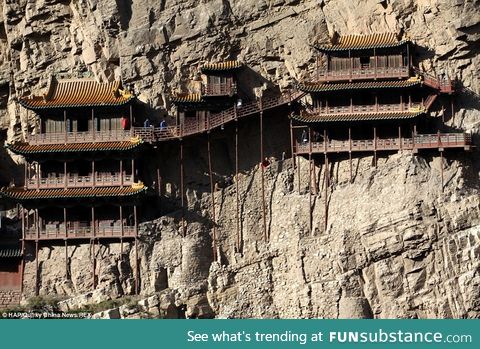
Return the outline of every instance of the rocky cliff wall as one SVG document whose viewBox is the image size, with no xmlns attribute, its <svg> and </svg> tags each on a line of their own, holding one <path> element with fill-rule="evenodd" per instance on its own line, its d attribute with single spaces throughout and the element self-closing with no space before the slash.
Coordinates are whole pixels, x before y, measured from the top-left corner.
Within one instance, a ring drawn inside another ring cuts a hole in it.
<svg viewBox="0 0 480 349">
<path fill-rule="evenodd" d="M 146 210 L 139 247 L 142 294 L 168 293 L 168 301 L 191 316 L 246 317 L 479 317 L 479 179 L 478 152 L 449 151 L 442 163 L 436 153 L 398 154 L 382 157 L 375 169 L 370 156 L 355 159 L 355 182 L 348 183 L 348 161 L 333 158 L 328 170 L 333 180 L 328 192 L 328 226 L 324 227 L 325 208 L 324 165 L 320 158 L 315 163 L 320 192 L 313 199 L 313 230 L 309 225 L 308 164 L 301 158 L 299 173 L 290 160 L 274 162 L 265 173 L 268 244 L 264 242 L 258 162 L 258 118 L 240 123 L 241 174 L 239 181 L 242 253 L 236 252 L 236 186 L 215 193 L 219 260 L 213 261 L 212 230 L 205 137 L 186 141 L 187 233 L 183 238 L 178 201 L 178 144 L 167 144 L 154 151 L 151 162 L 144 165 L 145 174 L 161 167 L 166 196 L 148 207 L 161 207 L 162 218 L 156 208 Z M 314 67 L 313 43 L 325 41 L 334 31 L 341 34 L 403 31 L 420 46 L 416 59 L 424 70 L 459 78 L 461 88 L 455 99 L 454 117 L 437 105 L 438 115 L 443 112 L 449 127 L 479 134 L 479 66 L 480 13 L 478 1 L 425 0 L 377 1 L 259 1 L 241 0 L 185 1 L 3 0 L 0 6 L 3 14 L 0 28 L 0 116 L 3 140 L 21 140 L 28 127 L 28 115 L 15 102 L 19 96 L 42 92 L 51 73 L 79 74 L 88 70 L 101 81 L 119 78 L 137 94 L 150 118 L 159 118 L 171 111 L 167 95 L 189 87 L 189 82 L 202 60 L 241 59 L 250 67 L 240 74 L 243 92 L 253 96 L 255 87 L 267 88 L 266 94 L 308 75 Z M 71 280 L 66 280 L 64 245 L 40 248 L 41 293 L 71 296 L 87 293 L 92 287 L 92 251 L 89 245 L 69 246 Z M 79 302 L 97 301 L 133 292 L 133 246 L 114 244 L 96 247 L 98 290 Z M 280 109 L 266 116 L 266 155 L 280 159 L 289 148 L 287 110 Z M 232 126 L 213 136 L 214 171 L 230 175 L 233 165 Z M 2 151 L 2 181 L 20 180 L 22 171 L 16 164 L 22 160 Z M 25 267 L 25 294 L 32 295 L 35 267 L 31 252 Z M 440 166 L 444 167 L 445 183 L 443 193 L 440 187 Z"/>
</svg>

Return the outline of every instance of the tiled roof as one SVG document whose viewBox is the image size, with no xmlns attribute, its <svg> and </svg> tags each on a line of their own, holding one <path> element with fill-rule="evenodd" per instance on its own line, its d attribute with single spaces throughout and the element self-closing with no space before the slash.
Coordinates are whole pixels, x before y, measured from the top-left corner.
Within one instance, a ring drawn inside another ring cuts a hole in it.
<svg viewBox="0 0 480 349">
<path fill-rule="evenodd" d="M 7 144 L 6 147 L 14 153 L 22 155 L 29 155 L 41 153 L 63 153 L 86 152 L 95 152 L 118 151 L 126 151 L 134 149 L 141 145 L 143 141 L 139 139 L 136 139 L 131 141 L 127 141 L 87 143 L 52 144 L 30 145 L 27 143 L 21 143 Z"/>
<path fill-rule="evenodd" d="M 345 90 L 368 89 L 398 88 L 405 88 L 419 85 L 423 82 L 421 80 L 416 78 L 405 80 L 377 81 L 343 83 L 301 83 L 297 84 L 297 88 L 302 91 L 307 92 L 319 92 L 336 91 Z"/>
<path fill-rule="evenodd" d="M 199 103 L 203 102 L 202 96 L 199 94 L 180 94 L 182 95 L 177 95 L 170 98 L 172 99 L 170 99 L 172 103 L 179 103 L 177 104 L 184 103 Z"/>
<path fill-rule="evenodd" d="M 48 91 L 42 96 L 27 97 L 19 99 L 19 103 L 26 108 L 31 109 L 63 108 L 72 107 L 114 106 L 122 105 L 127 103 L 135 97 L 127 90 L 122 90 L 120 82 L 100 83 L 92 79 L 77 79 L 59 80 L 52 78 L 49 85 Z"/>
<path fill-rule="evenodd" d="M 0 193 L 6 197 L 14 200 L 21 201 L 41 199 L 59 199 L 82 198 L 120 197 L 124 197 L 136 195 L 144 192 L 148 189 L 142 183 L 133 185 L 130 187 L 113 187 L 91 188 L 54 189 L 28 190 L 17 187 L 11 187 L 0 190 Z"/>
<path fill-rule="evenodd" d="M 319 114 L 309 113 L 305 112 L 300 115 L 293 115 L 292 118 L 299 121 L 307 123 L 334 122 L 364 121 L 381 120 L 389 120 L 408 119 L 413 118 L 424 113 L 424 109 L 419 111 L 391 112 L 363 113 L 356 113 L 334 114 Z"/>
<path fill-rule="evenodd" d="M 214 71 L 225 71 L 237 69 L 242 67 L 243 65 L 244 64 L 240 62 L 231 60 L 233 61 L 227 61 L 216 63 L 209 63 L 205 64 L 201 67 L 201 71 L 203 72 Z"/>
<path fill-rule="evenodd" d="M 330 44 L 320 45 L 316 46 L 317 49 L 325 51 L 338 51 L 354 49 L 362 49 L 385 48 L 400 46 L 408 42 L 408 40 L 399 40 L 397 33 L 374 33 L 376 34 L 360 35 L 353 35 L 339 36 L 333 39 Z"/>
<path fill-rule="evenodd" d="M 0 246 L 0 258 L 17 258 L 22 257 L 23 254 L 21 248 L 17 247 L 7 246 Z"/>
</svg>

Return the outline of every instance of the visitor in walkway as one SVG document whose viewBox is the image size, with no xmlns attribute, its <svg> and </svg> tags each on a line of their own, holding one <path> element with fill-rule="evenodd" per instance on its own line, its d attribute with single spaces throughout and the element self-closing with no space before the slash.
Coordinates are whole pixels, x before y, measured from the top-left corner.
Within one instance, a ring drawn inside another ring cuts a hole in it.
<svg viewBox="0 0 480 349">
<path fill-rule="evenodd" d="M 123 130 L 128 130 L 129 128 L 129 119 L 127 118 L 128 117 L 122 116 L 121 121 L 121 126 Z"/>
<path fill-rule="evenodd" d="M 301 138 L 302 143 L 307 143 L 308 141 L 308 136 L 306 130 L 303 130 Z"/>
<path fill-rule="evenodd" d="M 164 118 L 160 123 L 160 130 L 162 131 L 166 129 L 167 125 L 166 121 Z"/>
</svg>

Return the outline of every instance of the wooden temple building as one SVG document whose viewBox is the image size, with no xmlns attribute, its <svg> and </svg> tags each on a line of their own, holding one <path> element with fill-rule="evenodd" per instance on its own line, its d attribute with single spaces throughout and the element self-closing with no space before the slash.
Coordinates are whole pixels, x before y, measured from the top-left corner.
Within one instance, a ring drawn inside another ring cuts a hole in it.
<svg viewBox="0 0 480 349">
<path fill-rule="evenodd" d="M 381 34 L 336 36 L 329 44 L 316 46 L 319 53 L 316 72 L 311 80 L 298 83 L 298 89 L 309 94 L 309 99 L 306 106 L 292 117 L 291 129 L 292 141 L 292 154 L 297 155 L 308 156 L 312 168 L 313 156 L 320 154 L 324 156 L 324 163 L 328 168 L 329 154 L 348 154 L 350 162 L 350 181 L 352 181 L 352 153 L 373 153 L 373 162 L 376 167 L 378 153 L 382 152 L 406 150 L 416 152 L 425 149 L 436 149 L 443 158 L 443 150 L 454 148 L 469 150 L 471 144 L 470 135 L 465 133 L 441 133 L 442 121 L 428 115 L 435 103 L 442 95 L 451 96 L 443 99 L 451 100 L 451 117 L 454 115 L 453 101 L 454 83 L 446 77 L 435 77 L 419 71 L 415 66 L 413 59 L 414 44 L 408 40 L 402 40 L 394 33 Z M 327 170 L 325 176 L 325 227 L 327 223 L 327 190 L 329 179 Z M 317 191 L 317 184 L 309 183 L 310 193 Z M 443 189 L 443 163 L 442 165 L 442 191 Z M 443 119 L 448 111 L 443 110 Z"/>
<path fill-rule="evenodd" d="M 34 133 L 27 132 L 26 143 L 7 144 L 7 148 L 17 154 L 24 156 L 26 161 L 24 185 L 3 189 L 2 195 L 21 204 L 22 245 L 34 244 L 37 267 L 37 294 L 38 290 L 38 251 L 42 244 L 65 244 L 66 277 L 69 278 L 68 243 L 91 243 L 93 286 L 96 286 L 96 245 L 100 240 L 113 241 L 135 241 L 135 250 L 138 233 L 138 207 L 140 200 L 147 189 L 137 177 L 136 160 L 143 141 L 133 135 L 133 117 L 132 104 L 134 97 L 130 92 L 123 90 L 119 82 L 99 83 L 92 79 L 60 80 L 52 78 L 45 95 L 19 99 L 20 105 L 32 112 L 35 120 Z M 135 289 L 138 290 L 138 269 L 135 273 Z"/>
<path fill-rule="evenodd" d="M 138 160 L 144 143 L 157 143 L 175 140 L 179 142 L 179 183 L 183 231 L 186 235 L 184 216 L 185 205 L 184 170 L 183 141 L 186 136 L 204 135 L 206 140 L 211 196 L 212 243 L 214 260 L 217 252 L 214 175 L 212 170 L 211 131 L 233 121 L 235 126 L 235 180 L 239 174 L 238 121 L 248 116 L 259 115 L 259 144 L 258 161 L 261 172 L 261 196 L 264 240 L 268 242 L 264 180 L 264 155 L 263 112 L 281 106 L 290 105 L 290 132 L 292 156 L 308 156 L 310 164 L 310 228 L 312 228 L 312 194 L 318 189 L 311 171 L 315 161 L 321 154 L 328 169 L 329 156 L 348 156 L 350 160 L 350 177 L 352 181 L 352 157 L 354 153 L 372 154 L 375 167 L 378 152 L 435 149 L 442 155 L 447 148 L 469 149 L 472 141 L 467 133 L 441 133 L 442 120 L 428 116 L 436 101 L 450 101 L 455 91 L 454 83 L 447 78 L 434 77 L 421 72 L 415 66 L 413 58 L 414 44 L 393 34 L 336 36 L 329 44 L 317 46 L 319 57 L 315 74 L 311 79 L 297 84 L 297 89 L 273 97 L 248 100 L 239 92 L 238 73 L 244 64 L 236 61 L 203 64 L 197 79 L 190 84 L 190 92 L 174 95 L 171 99 L 177 110 L 175 125 L 139 126 L 134 121 L 133 108 L 134 96 L 117 82 L 99 83 L 90 79 L 62 80 L 52 79 L 45 95 L 20 99 L 19 104 L 34 114 L 35 125 L 27 131 L 25 142 L 8 144 L 6 148 L 26 159 L 24 186 L 5 187 L 0 194 L 21 205 L 22 236 L 3 249 L 0 240 L 0 266 L 3 257 L 10 258 L 21 275 L 22 256 L 28 244 L 35 251 L 37 294 L 39 283 L 38 252 L 42 245 L 65 245 L 66 278 L 70 278 L 68 252 L 69 244 L 90 243 L 91 249 L 93 288 L 96 284 L 96 247 L 100 241 L 122 241 L 135 242 L 135 292 L 139 291 L 137 244 L 138 234 L 138 207 L 147 189 L 138 177 Z M 242 241 L 238 180 L 236 180 L 236 250 L 241 251 Z M 325 227 L 327 227 L 329 174 L 325 170 Z M 157 168 L 159 195 L 161 179 Z M 303 97 L 305 102 L 293 104 Z"/>
</svg>

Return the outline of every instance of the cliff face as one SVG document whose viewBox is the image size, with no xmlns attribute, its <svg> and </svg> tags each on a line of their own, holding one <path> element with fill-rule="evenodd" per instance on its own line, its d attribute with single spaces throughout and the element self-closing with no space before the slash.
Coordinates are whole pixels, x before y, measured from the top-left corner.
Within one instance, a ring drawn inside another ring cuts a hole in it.
<svg viewBox="0 0 480 349">
<path fill-rule="evenodd" d="M 179 224 L 178 195 L 178 143 L 161 145 L 144 165 L 147 182 L 154 180 L 153 169 L 160 166 L 167 196 L 151 204 L 161 205 L 164 216 L 159 218 L 158 209 L 146 209 L 139 250 L 142 295 L 161 292 L 166 307 L 186 305 L 187 315 L 229 317 L 478 317 L 480 313 L 479 283 L 480 220 L 478 152 L 449 152 L 442 161 L 436 153 L 398 154 L 382 157 L 375 169 L 369 156 L 355 159 L 355 179 L 349 184 L 348 160 L 334 159 L 329 166 L 332 184 L 327 190 L 328 223 L 325 230 L 324 162 L 316 158 L 315 173 L 320 189 L 313 199 L 313 226 L 309 225 L 308 163 L 299 158 L 299 172 L 290 160 L 274 162 L 265 172 L 266 219 L 269 242 L 264 243 L 258 147 L 258 118 L 240 122 L 240 168 L 239 183 L 242 253 L 234 251 L 237 237 L 235 185 L 215 193 L 218 261 L 213 261 L 212 230 L 205 137 L 186 139 L 187 233 L 184 238 Z M 239 76 L 243 92 L 253 96 L 255 87 L 274 91 L 310 74 L 315 65 L 313 43 L 326 41 L 332 33 L 404 32 L 420 47 L 416 59 L 423 70 L 458 78 L 460 88 L 455 100 L 455 116 L 438 106 L 438 115 L 444 115 L 448 127 L 478 134 L 480 126 L 479 95 L 480 1 L 439 0 L 364 1 L 232 0 L 195 1 L 157 0 L 5 0 L 0 3 L 0 125 L 4 141 L 22 140 L 27 129 L 29 115 L 14 102 L 21 95 L 44 92 L 50 74 L 79 74 L 87 70 L 100 80 L 120 79 L 137 94 L 151 120 L 165 116 L 171 108 L 167 95 L 187 88 L 197 66 L 204 60 L 240 59 L 249 66 Z M 72 296 L 88 292 L 92 286 L 92 251 L 88 244 L 69 248 L 71 280 L 65 281 L 64 246 L 43 247 L 40 252 L 41 293 Z M 133 292 L 133 249 L 126 242 L 120 255 L 120 243 L 96 247 L 98 286 L 94 299 L 105 299 Z M 289 149 L 287 110 L 279 109 L 265 116 L 265 154 L 280 159 Z M 214 172 L 230 174 L 234 169 L 233 131 L 231 125 L 212 135 Z M 21 181 L 20 159 L 2 150 L 2 181 Z M 32 258 L 25 265 L 25 295 L 33 294 L 35 263 Z M 441 167 L 446 181 L 441 191 Z"/>
</svg>

